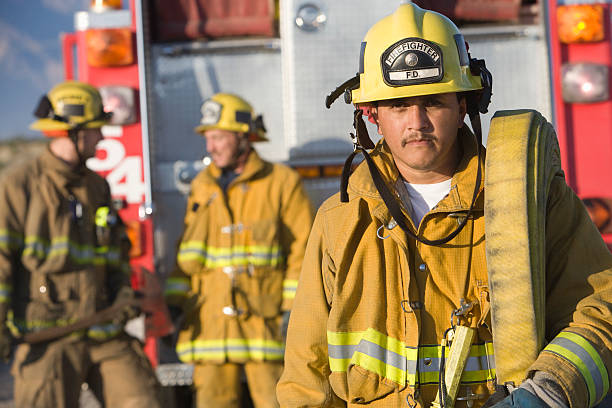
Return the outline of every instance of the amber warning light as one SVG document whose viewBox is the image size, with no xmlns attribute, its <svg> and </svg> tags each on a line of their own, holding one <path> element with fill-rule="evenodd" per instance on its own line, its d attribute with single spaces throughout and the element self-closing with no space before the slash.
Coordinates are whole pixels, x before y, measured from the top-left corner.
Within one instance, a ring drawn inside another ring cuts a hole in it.
<svg viewBox="0 0 612 408">
<path fill-rule="evenodd" d="M 86 36 L 87 61 L 90 66 L 97 67 L 104 67 L 130 65 L 134 62 L 134 56 L 132 44 L 132 31 L 128 28 L 114 28 L 110 29 L 93 29 L 87 30 Z"/>
<path fill-rule="evenodd" d="M 557 10 L 558 32 L 559 40 L 564 43 L 591 42 L 602 41 L 604 38 L 603 9 L 602 5 L 577 5 L 559 6 Z"/>
<path fill-rule="evenodd" d="M 105 11 L 109 9 L 122 9 L 122 0 L 92 0 L 90 4 L 91 10 L 97 12 L 101 12 Z"/>
</svg>

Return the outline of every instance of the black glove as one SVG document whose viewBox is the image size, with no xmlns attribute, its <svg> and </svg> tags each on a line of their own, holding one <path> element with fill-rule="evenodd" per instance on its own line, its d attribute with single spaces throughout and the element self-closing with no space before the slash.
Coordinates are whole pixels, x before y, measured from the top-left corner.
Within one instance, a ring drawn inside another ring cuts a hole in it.
<svg viewBox="0 0 612 408">
<path fill-rule="evenodd" d="M 135 291 L 129 287 L 125 286 L 120 288 L 113 302 L 113 306 L 123 303 L 127 303 L 117 314 L 116 318 L 112 321 L 117 324 L 124 324 L 128 321 L 139 316 L 141 312 L 140 302 L 138 300 L 142 298 L 142 293 Z"/>
<path fill-rule="evenodd" d="M 164 346 L 170 348 L 168 349 L 174 350 L 179 331 L 182 325 L 183 313 L 183 308 L 173 305 L 168 305 L 168 311 L 172 322 L 176 330 L 169 334 L 160 338 L 160 340 Z"/>
<path fill-rule="evenodd" d="M 183 315 L 183 309 L 180 307 L 172 305 L 168 305 L 168 309 L 171 321 L 177 328 L 178 329 L 182 319 Z"/>
</svg>

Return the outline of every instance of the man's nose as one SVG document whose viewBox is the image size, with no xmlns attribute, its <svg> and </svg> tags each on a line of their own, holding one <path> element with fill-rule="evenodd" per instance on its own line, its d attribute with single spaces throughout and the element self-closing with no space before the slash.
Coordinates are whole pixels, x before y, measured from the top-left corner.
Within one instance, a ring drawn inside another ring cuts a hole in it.
<svg viewBox="0 0 612 408">
<path fill-rule="evenodd" d="M 408 128 L 412 130 L 419 130 L 421 131 L 430 128 L 431 123 L 427 114 L 426 107 L 418 104 L 415 104 L 408 107 Z"/>
<path fill-rule="evenodd" d="M 206 151 L 210 154 L 212 154 L 213 153 L 215 149 L 214 148 L 214 143 L 211 141 L 206 141 Z"/>
</svg>

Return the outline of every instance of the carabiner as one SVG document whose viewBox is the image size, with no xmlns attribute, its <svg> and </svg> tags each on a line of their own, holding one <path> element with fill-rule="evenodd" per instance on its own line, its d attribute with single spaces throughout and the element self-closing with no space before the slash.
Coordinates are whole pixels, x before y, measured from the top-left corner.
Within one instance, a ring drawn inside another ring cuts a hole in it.
<svg viewBox="0 0 612 408">
<path fill-rule="evenodd" d="M 386 226 L 382 225 L 377 229 L 377 237 L 382 240 L 384 240 L 390 237 L 390 234 L 386 236 L 382 236 L 380 231 Z"/>
</svg>

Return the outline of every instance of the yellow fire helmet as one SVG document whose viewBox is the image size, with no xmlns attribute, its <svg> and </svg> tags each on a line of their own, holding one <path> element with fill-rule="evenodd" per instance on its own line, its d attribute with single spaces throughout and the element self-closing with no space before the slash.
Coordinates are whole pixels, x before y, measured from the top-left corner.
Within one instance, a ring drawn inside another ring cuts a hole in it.
<svg viewBox="0 0 612 408">
<path fill-rule="evenodd" d="M 394 13 L 378 21 L 367 33 L 361 46 L 358 74 L 344 83 L 328 97 L 326 103 L 328 107 L 341 93 L 345 91 L 345 101 L 357 105 L 375 101 L 443 93 L 481 90 L 486 100 L 486 106 L 479 106 L 479 110 L 484 113 L 490 99 L 490 75 L 483 75 L 484 61 L 470 58 L 463 36 L 453 22 L 442 14 L 429 10 L 423 9 L 412 3 L 408 2 L 400 5 Z"/>
<path fill-rule="evenodd" d="M 210 129 L 219 129 L 247 134 L 250 142 L 267 141 L 265 126 L 261 114 L 254 118 L 252 106 L 242 98 L 236 95 L 227 93 L 217 93 L 203 103 L 201 109 L 202 117 L 199 125 L 193 130 L 201 134 Z"/>
<path fill-rule="evenodd" d="M 99 128 L 108 123 L 112 114 L 104 111 L 101 95 L 95 87 L 79 81 L 67 81 L 57 85 L 50 90 L 48 94 L 42 97 L 34 113 L 39 119 L 30 125 L 31 129 L 40 130 L 48 136 L 67 136 L 70 130 L 85 128 Z"/>
</svg>

